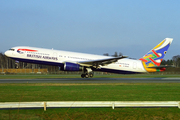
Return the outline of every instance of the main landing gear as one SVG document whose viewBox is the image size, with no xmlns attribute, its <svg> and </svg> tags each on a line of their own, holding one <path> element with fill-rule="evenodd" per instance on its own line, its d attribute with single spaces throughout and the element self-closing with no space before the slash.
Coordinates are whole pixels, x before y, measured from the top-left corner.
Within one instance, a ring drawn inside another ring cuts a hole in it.
<svg viewBox="0 0 180 120">
<path fill-rule="evenodd" d="M 93 72 L 89 72 L 91 73 L 85 73 L 81 74 L 81 77 L 84 78 L 92 78 L 93 76 Z"/>
<path fill-rule="evenodd" d="M 81 77 L 84 78 L 92 78 L 93 76 L 93 72 L 91 68 L 86 68 L 83 70 L 83 74 L 81 74 Z"/>
</svg>

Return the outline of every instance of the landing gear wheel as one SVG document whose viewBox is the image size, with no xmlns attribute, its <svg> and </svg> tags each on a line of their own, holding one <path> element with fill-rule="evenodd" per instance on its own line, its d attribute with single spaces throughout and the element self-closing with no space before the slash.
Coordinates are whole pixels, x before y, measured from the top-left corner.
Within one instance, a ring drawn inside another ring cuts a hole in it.
<svg viewBox="0 0 180 120">
<path fill-rule="evenodd" d="M 85 78 L 85 74 L 81 74 L 81 77 L 84 78 Z"/>
<path fill-rule="evenodd" d="M 85 77 L 88 78 L 89 78 L 89 74 L 85 74 Z"/>
<path fill-rule="evenodd" d="M 89 73 L 89 77 L 92 78 L 93 77 L 93 73 Z"/>
</svg>

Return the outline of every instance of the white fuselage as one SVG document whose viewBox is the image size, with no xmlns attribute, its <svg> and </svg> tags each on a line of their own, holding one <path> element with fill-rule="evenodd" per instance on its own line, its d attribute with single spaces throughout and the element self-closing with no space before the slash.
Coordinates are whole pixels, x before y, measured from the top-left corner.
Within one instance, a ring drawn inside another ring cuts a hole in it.
<svg viewBox="0 0 180 120">
<path fill-rule="evenodd" d="M 21 61 L 35 63 L 45 64 L 61 66 L 66 62 L 77 63 L 84 61 L 88 61 L 95 60 L 113 58 L 109 56 L 104 56 L 98 55 L 88 54 L 73 52 L 64 51 L 49 49 L 39 48 L 23 46 L 18 46 L 20 47 L 14 47 L 9 50 L 5 52 L 5 55 L 11 58 Z M 109 72 L 116 73 L 124 73 L 122 74 L 129 73 L 139 73 L 146 72 L 146 71 L 143 66 L 142 61 L 133 59 L 123 58 L 124 59 L 119 59 L 117 62 L 109 64 L 102 66 L 101 66 L 96 70 L 99 71 Z"/>
</svg>

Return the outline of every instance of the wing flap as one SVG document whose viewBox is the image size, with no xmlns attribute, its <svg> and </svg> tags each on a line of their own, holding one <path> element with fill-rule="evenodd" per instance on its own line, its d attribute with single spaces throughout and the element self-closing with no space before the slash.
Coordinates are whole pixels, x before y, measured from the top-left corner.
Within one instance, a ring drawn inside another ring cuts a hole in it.
<svg viewBox="0 0 180 120">
<path fill-rule="evenodd" d="M 116 62 L 120 59 L 127 58 L 127 56 L 121 56 L 119 57 L 114 57 L 105 59 L 101 59 L 89 61 L 82 61 L 77 64 L 79 64 L 83 66 L 89 66 L 87 67 L 92 66 L 94 67 L 97 68 L 101 65 L 102 66 L 103 66 Z"/>
</svg>

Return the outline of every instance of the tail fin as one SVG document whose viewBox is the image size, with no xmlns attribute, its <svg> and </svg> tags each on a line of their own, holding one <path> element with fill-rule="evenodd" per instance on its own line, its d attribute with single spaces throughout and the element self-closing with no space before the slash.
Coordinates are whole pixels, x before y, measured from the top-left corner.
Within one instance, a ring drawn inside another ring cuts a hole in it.
<svg viewBox="0 0 180 120">
<path fill-rule="evenodd" d="M 165 38 L 164 40 L 151 50 L 141 58 L 138 60 L 141 60 L 145 69 L 149 72 L 152 72 L 161 71 L 161 68 L 157 69 L 158 65 L 159 67 L 169 47 L 172 42 L 173 39 L 171 38 Z M 163 68 L 162 70 L 164 70 Z"/>
</svg>

